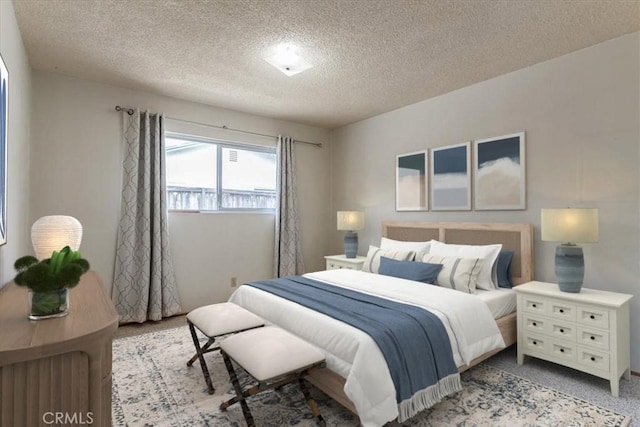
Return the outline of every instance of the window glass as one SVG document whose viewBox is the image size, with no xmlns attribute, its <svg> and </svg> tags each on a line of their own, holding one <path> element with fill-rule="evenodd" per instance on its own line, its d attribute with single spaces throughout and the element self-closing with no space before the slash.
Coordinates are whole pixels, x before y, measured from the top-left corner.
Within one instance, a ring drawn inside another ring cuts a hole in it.
<svg viewBox="0 0 640 427">
<path fill-rule="evenodd" d="M 275 153 L 248 150 L 231 147 L 222 147 L 222 197 L 221 202 L 223 208 L 244 209 L 275 209 L 276 187 L 276 158 Z"/>
<path fill-rule="evenodd" d="M 166 138 L 165 142 L 168 206 L 170 210 L 213 210 L 217 209 L 216 202 L 217 176 L 217 146 L 213 144 L 170 138 Z"/>
</svg>

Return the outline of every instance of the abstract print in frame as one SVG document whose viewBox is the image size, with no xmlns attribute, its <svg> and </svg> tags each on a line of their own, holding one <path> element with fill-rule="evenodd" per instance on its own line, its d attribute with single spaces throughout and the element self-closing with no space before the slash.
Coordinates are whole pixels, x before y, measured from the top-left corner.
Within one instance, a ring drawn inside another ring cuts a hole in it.
<svg viewBox="0 0 640 427">
<path fill-rule="evenodd" d="M 7 144 L 8 104 L 8 71 L 1 56 L 0 57 L 0 245 L 6 244 L 7 238 L 7 194 L 8 190 L 7 183 Z"/>
<path fill-rule="evenodd" d="M 471 210 L 471 175 L 470 142 L 466 143 L 431 149 L 431 173 L 430 177 L 431 185 L 431 210 Z"/>
<path fill-rule="evenodd" d="M 398 155 L 396 158 L 396 211 L 424 211 L 428 210 L 428 151 L 422 151 Z"/>
<path fill-rule="evenodd" d="M 476 157 L 474 165 L 475 182 L 474 203 L 476 210 L 514 210 L 525 209 L 526 205 L 525 145 L 525 132 L 474 141 Z"/>
</svg>

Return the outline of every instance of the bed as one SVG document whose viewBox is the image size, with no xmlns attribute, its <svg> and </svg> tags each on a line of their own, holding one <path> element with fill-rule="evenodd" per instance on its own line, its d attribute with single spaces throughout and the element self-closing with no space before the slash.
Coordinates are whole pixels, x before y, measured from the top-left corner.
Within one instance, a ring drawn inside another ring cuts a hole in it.
<svg viewBox="0 0 640 427">
<path fill-rule="evenodd" d="M 382 384 L 367 383 L 359 377 L 362 365 L 375 372 L 389 368 L 377 366 L 380 362 L 379 352 L 364 338 L 359 335 L 364 333 L 358 330 L 354 336 L 342 334 L 342 326 L 337 326 L 340 322 L 318 313 L 312 313 L 290 301 L 282 301 L 277 297 L 243 286 L 231 297 L 232 301 L 258 314 L 269 322 L 289 330 L 323 349 L 327 354 L 327 368 L 315 371 L 307 380 L 359 416 L 363 425 L 383 425 L 382 420 L 389 421 L 390 405 L 388 399 L 380 398 L 380 405 L 369 404 L 354 393 L 354 389 L 384 389 L 388 387 L 384 373 L 380 375 Z M 435 240 L 451 244 L 480 245 L 501 244 L 503 248 L 514 252 L 511 268 L 511 275 L 515 286 L 532 280 L 533 263 L 532 254 L 532 226 L 528 224 L 502 223 L 384 222 L 382 226 L 382 236 L 393 240 L 410 242 Z M 466 370 L 516 342 L 516 316 L 514 311 L 494 319 L 493 315 L 500 314 L 501 309 L 493 310 L 490 321 L 495 331 L 479 337 L 477 342 L 471 343 L 471 352 L 463 338 L 463 343 L 451 343 L 459 372 Z M 393 294 L 395 284 L 370 273 L 325 271 L 307 275 L 315 280 L 325 281 L 358 289 L 368 290 L 367 286 L 378 286 L 375 292 L 391 292 L 385 297 L 402 299 L 402 294 Z M 454 336 L 477 335 L 477 331 L 466 330 L 475 326 L 465 319 L 455 324 Z M 425 301 L 439 298 L 438 292 L 459 292 L 441 289 L 432 289 L 437 295 L 430 295 Z M 479 297 L 464 294 L 469 303 L 478 304 Z M 352 359 L 342 356 L 343 348 L 348 348 L 349 355 Z M 405 283 L 401 288 L 409 288 L 414 285 Z M 448 333 L 453 328 L 452 324 L 447 326 Z M 358 360 L 363 358 L 362 354 L 366 355 L 367 361 Z"/>
</svg>

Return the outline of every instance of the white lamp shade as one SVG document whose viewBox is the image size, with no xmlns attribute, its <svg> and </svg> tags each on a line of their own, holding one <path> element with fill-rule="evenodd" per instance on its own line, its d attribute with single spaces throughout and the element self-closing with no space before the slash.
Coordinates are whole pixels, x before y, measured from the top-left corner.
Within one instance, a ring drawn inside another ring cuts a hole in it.
<svg viewBox="0 0 640 427">
<path fill-rule="evenodd" d="M 364 212 L 350 211 L 337 211 L 337 230 L 344 230 L 349 231 L 362 230 L 364 227 Z"/>
<path fill-rule="evenodd" d="M 74 250 L 78 250 L 80 246 L 82 238 L 82 225 L 76 218 L 69 216 L 57 215 L 41 217 L 33 225 L 31 231 L 32 244 L 37 258 L 41 260 L 51 257 L 53 251 L 59 251 L 67 246 Z"/>
<path fill-rule="evenodd" d="M 541 209 L 541 224 L 542 240 L 569 243 L 594 243 L 598 241 L 598 209 L 588 208 L 569 208 L 565 209 Z"/>
</svg>

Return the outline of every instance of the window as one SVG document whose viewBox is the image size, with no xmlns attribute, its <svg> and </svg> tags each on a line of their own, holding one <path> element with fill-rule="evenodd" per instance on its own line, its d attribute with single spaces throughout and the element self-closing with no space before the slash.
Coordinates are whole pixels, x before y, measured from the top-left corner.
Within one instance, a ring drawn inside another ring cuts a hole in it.
<svg viewBox="0 0 640 427">
<path fill-rule="evenodd" d="M 275 210 L 276 198 L 276 159 L 275 148 L 238 144 L 204 138 L 173 134 L 167 134 L 165 139 L 166 145 L 166 167 L 168 202 L 168 210 L 212 211 L 221 210 Z"/>
</svg>

